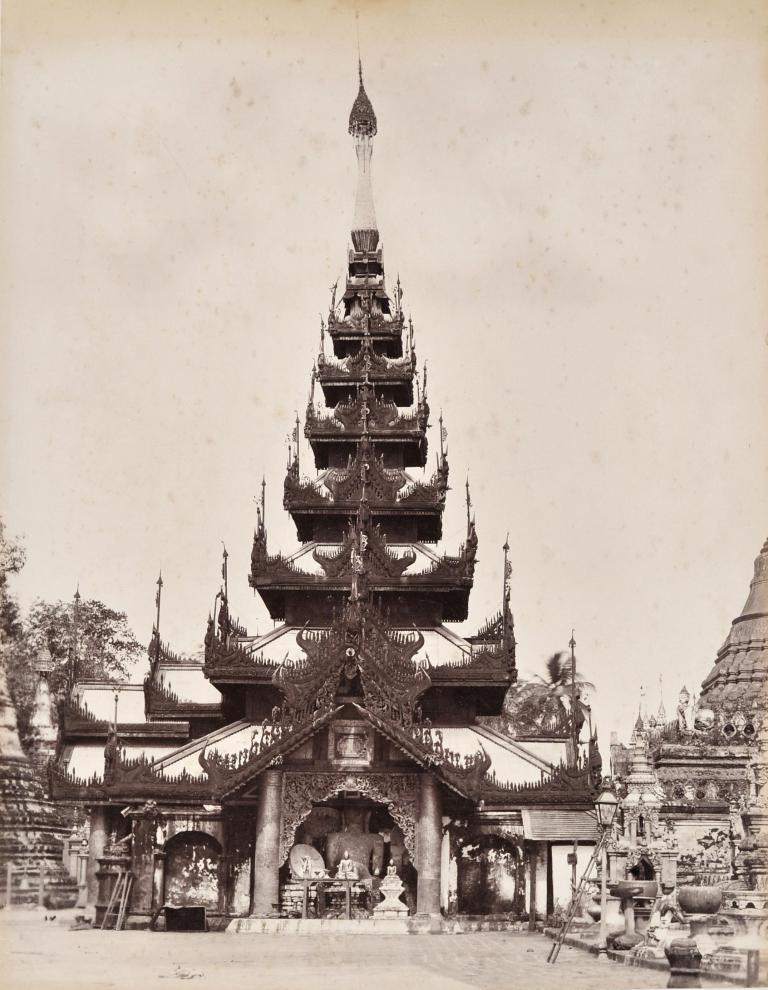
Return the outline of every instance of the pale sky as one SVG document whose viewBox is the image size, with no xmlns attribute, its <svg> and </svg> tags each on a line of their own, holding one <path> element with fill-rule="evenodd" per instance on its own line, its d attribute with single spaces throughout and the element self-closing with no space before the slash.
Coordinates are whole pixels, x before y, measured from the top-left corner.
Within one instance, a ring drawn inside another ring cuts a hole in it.
<svg viewBox="0 0 768 990">
<path fill-rule="evenodd" d="M 445 519 L 445 549 L 454 553 L 464 532 L 463 484 L 469 470 L 480 544 L 469 621 L 457 630 L 470 633 L 500 605 L 502 544 L 509 530 L 519 669 L 534 672 L 575 630 L 580 669 L 599 687 L 592 701 L 605 753 L 611 728 L 628 737 L 642 682 L 655 708 L 661 673 L 669 712 L 682 683 L 698 688 L 747 593 L 754 558 L 768 532 L 768 319 L 768 107 L 767 8 L 733 0 L 720 3 L 409 3 L 362 3 L 361 34 L 366 86 L 380 122 L 373 157 L 374 195 L 390 287 L 400 272 L 420 362 L 428 358 L 433 424 L 444 409 L 453 487 Z M 197 650 L 220 575 L 221 540 L 227 541 L 233 609 L 252 632 L 272 625 L 247 583 L 256 493 L 265 472 L 270 550 L 295 550 L 295 530 L 281 507 L 287 433 L 303 408 L 330 286 L 344 271 L 354 193 L 355 159 L 346 121 L 357 88 L 354 3 L 50 3 L 4 0 L 2 81 L 2 368 L 0 509 L 11 532 L 24 537 L 29 561 L 13 585 L 22 603 L 84 594 L 125 610 L 140 640 L 150 637 L 158 567 L 165 578 L 162 634 L 176 650 Z"/>
</svg>

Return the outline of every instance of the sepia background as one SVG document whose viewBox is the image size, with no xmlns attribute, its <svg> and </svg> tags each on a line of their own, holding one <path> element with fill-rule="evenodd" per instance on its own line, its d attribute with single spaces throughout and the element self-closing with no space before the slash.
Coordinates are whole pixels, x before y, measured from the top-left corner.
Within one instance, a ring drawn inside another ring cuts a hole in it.
<svg viewBox="0 0 768 990">
<path fill-rule="evenodd" d="M 643 683 L 651 709 L 658 705 L 660 675 L 669 712 L 683 682 L 696 689 L 747 594 L 753 560 L 768 532 L 768 289 L 768 126 L 767 10 L 749 2 L 447 2 L 358 3 L 365 82 L 379 120 L 373 166 L 374 193 L 390 287 L 399 271 L 421 361 L 428 359 L 433 452 L 441 407 L 448 431 L 451 481 L 444 542 L 454 552 L 464 533 L 463 481 L 469 471 L 480 544 L 468 633 L 500 605 L 502 545 L 509 531 L 519 668 L 532 674 L 576 632 L 578 665 L 599 688 L 592 700 L 605 751 L 611 728 L 628 737 Z M 2 194 L 0 512 L 27 546 L 27 564 L 13 584 L 23 603 L 82 594 L 126 610 L 138 637 L 149 640 L 158 568 L 165 581 L 161 635 L 177 650 L 199 650 L 227 542 L 233 610 L 253 633 L 272 624 L 246 584 L 257 493 L 265 474 L 270 549 L 293 550 L 296 534 L 281 506 L 287 435 L 304 405 L 332 283 L 343 274 L 353 203 L 355 160 L 346 120 L 357 89 L 355 4 L 317 2 L 46 2 L 5 0 L 2 27 Z"/>
</svg>

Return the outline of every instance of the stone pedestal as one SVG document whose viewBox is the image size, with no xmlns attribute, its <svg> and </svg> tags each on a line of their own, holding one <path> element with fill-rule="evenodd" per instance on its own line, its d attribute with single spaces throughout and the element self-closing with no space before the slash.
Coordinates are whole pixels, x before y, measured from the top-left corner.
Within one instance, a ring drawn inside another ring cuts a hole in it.
<svg viewBox="0 0 768 990">
<path fill-rule="evenodd" d="M 442 808 L 441 795 L 435 778 L 430 773 L 426 773 L 419 778 L 419 808 L 416 832 L 417 832 L 418 875 L 417 886 L 417 915 L 440 916 L 440 884 L 442 837 Z"/>
<path fill-rule="evenodd" d="M 664 950 L 670 965 L 670 976 L 667 986 L 671 988 L 696 988 L 701 987 L 700 973 L 701 969 L 701 955 L 694 941 L 687 939 L 681 939 L 672 941 Z"/>
<path fill-rule="evenodd" d="M 399 897 L 404 892 L 404 886 L 400 878 L 395 875 L 388 875 L 382 880 L 379 888 L 383 896 L 384 900 L 374 908 L 374 917 L 381 918 L 396 918 L 407 917 L 408 908 Z"/>
<path fill-rule="evenodd" d="M 279 769 L 270 769 L 263 774 L 260 781 L 260 788 L 257 812 L 254 852 L 254 884 L 251 917 L 268 917 L 277 915 L 279 908 L 279 850 L 281 815 L 282 773 Z"/>
</svg>

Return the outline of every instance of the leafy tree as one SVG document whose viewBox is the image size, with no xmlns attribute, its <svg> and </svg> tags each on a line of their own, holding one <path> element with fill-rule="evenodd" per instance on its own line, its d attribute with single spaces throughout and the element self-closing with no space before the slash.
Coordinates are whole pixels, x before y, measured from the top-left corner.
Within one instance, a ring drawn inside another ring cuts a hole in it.
<svg viewBox="0 0 768 990">
<path fill-rule="evenodd" d="M 35 688 L 33 680 L 29 675 L 31 659 L 30 651 L 17 601 L 10 591 L 9 576 L 22 570 L 25 560 L 25 552 L 22 544 L 9 535 L 0 517 L 0 658 L 5 667 L 9 691 L 16 707 L 20 740 L 26 749 L 33 742 L 30 724 Z"/>
<path fill-rule="evenodd" d="M 19 543 L 8 536 L 0 518 L 0 641 L 10 692 L 16 706 L 20 740 L 27 750 L 35 743 L 31 725 L 37 681 L 34 664 L 41 647 L 48 647 L 54 665 L 49 680 L 52 696 L 59 704 L 65 699 L 76 680 L 95 678 L 111 680 L 124 680 L 129 676 L 131 668 L 144 651 L 129 627 L 126 614 L 111 608 L 97 600 L 86 600 L 46 602 L 39 599 L 33 603 L 25 620 L 21 616 L 17 601 L 9 590 L 8 576 L 20 571 L 24 563 L 24 549 Z"/>
<path fill-rule="evenodd" d="M 8 579 L 10 574 L 18 573 L 23 567 L 25 560 L 25 554 L 23 546 L 7 534 L 2 518 L 0 518 L 0 635 L 4 649 L 23 634 L 23 628 L 16 599 L 10 594 Z"/>
<path fill-rule="evenodd" d="M 126 614 L 113 609 L 96 599 L 86 600 L 78 598 L 72 602 L 36 600 L 31 607 L 26 622 L 26 635 L 38 650 L 44 645 L 49 649 L 53 663 L 53 670 L 50 676 L 51 690 L 55 697 L 62 700 L 76 680 L 97 679 L 117 681 L 129 678 L 131 667 L 144 651 L 129 627 Z"/>
</svg>

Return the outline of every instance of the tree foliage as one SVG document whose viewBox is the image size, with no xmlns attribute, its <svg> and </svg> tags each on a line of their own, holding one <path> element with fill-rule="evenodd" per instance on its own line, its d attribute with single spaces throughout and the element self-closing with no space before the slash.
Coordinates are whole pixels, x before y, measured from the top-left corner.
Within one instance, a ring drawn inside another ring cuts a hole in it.
<svg viewBox="0 0 768 990">
<path fill-rule="evenodd" d="M 111 608 L 97 599 L 48 602 L 38 599 L 32 605 L 26 618 L 22 617 L 16 599 L 10 592 L 8 578 L 24 566 L 24 548 L 8 536 L 0 518 L 0 636 L 9 689 L 16 708 L 21 743 L 27 749 L 35 743 L 31 725 L 37 681 L 35 661 L 41 649 L 47 646 L 54 664 L 48 681 L 54 701 L 60 705 L 67 697 L 75 681 L 90 679 L 125 680 L 144 649 L 130 629 L 125 613 Z"/>
</svg>

